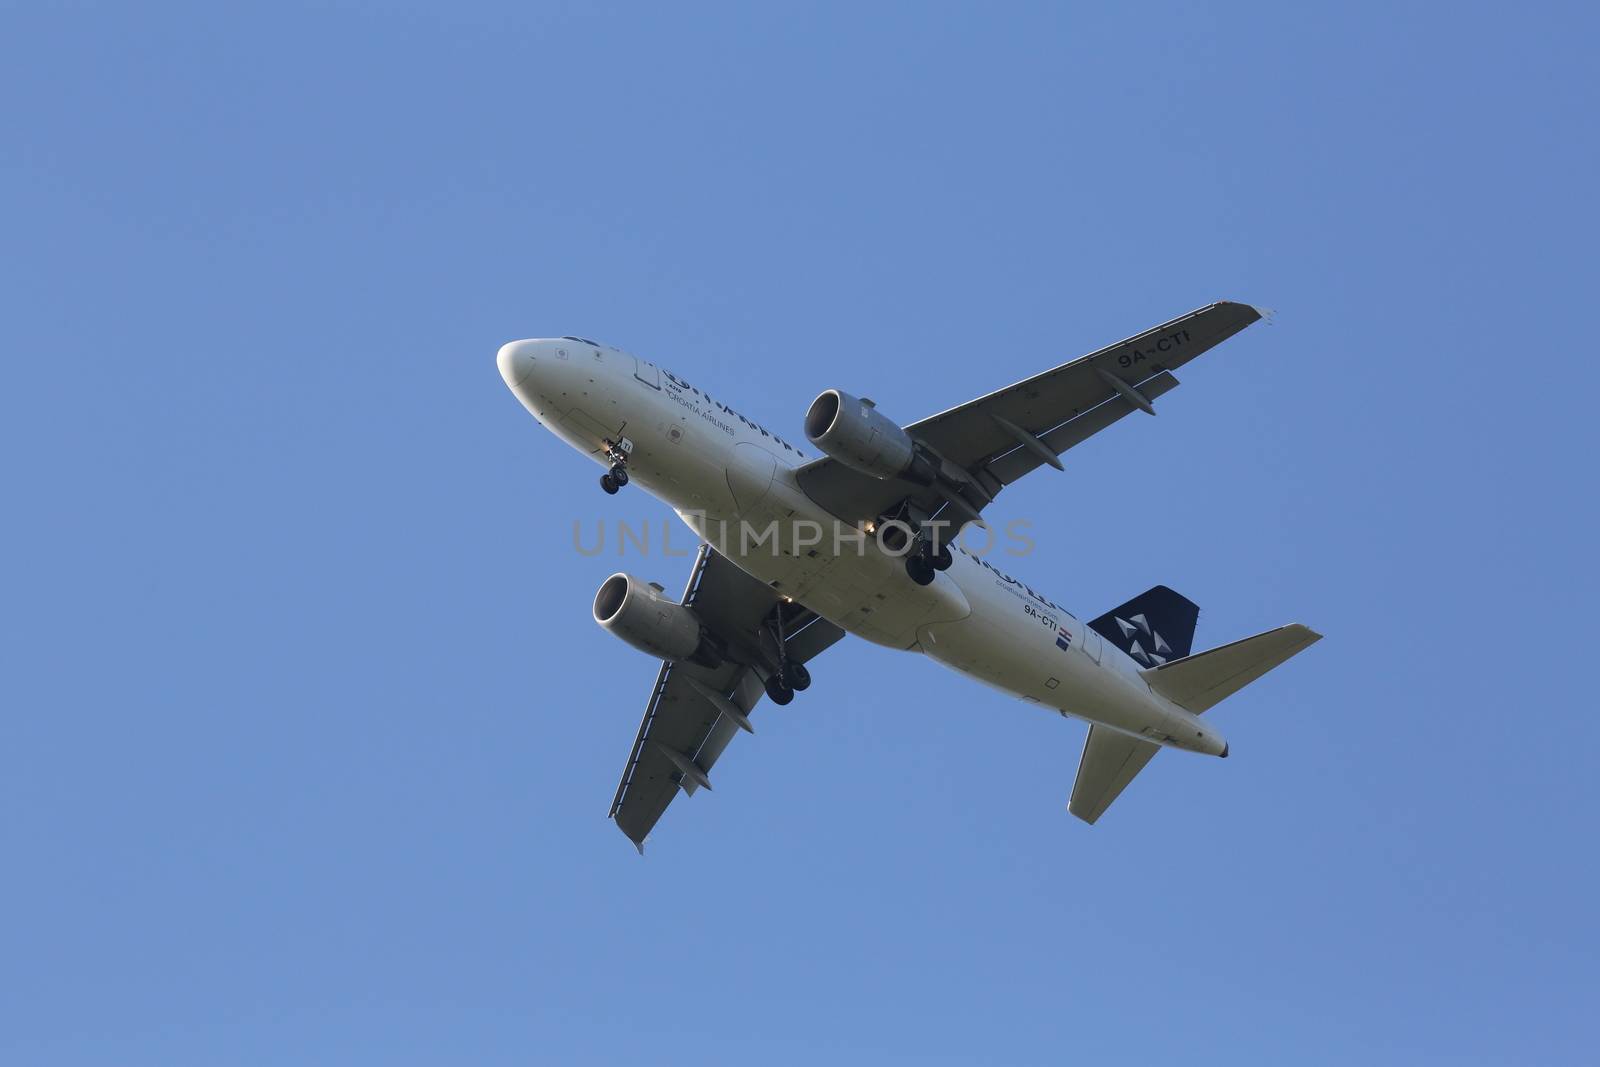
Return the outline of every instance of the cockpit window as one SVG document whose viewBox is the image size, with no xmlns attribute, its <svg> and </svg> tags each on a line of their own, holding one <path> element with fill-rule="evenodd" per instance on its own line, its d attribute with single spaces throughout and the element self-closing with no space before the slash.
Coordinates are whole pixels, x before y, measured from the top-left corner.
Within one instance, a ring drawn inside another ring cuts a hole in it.
<svg viewBox="0 0 1600 1067">
<path fill-rule="evenodd" d="M 587 344 L 593 347 L 600 347 L 599 343 L 593 340 L 580 337 L 564 335 L 562 339 L 574 341 Z"/>
</svg>

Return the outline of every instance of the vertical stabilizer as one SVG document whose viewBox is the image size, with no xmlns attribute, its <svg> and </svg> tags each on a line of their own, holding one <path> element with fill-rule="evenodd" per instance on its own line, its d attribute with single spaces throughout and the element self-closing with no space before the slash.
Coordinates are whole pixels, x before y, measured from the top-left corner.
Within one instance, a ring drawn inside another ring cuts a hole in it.
<svg viewBox="0 0 1600 1067">
<path fill-rule="evenodd" d="M 1166 586 L 1157 586 L 1087 624 L 1104 638 L 1145 668 L 1155 667 L 1190 654 L 1200 609 L 1196 604 Z"/>
</svg>

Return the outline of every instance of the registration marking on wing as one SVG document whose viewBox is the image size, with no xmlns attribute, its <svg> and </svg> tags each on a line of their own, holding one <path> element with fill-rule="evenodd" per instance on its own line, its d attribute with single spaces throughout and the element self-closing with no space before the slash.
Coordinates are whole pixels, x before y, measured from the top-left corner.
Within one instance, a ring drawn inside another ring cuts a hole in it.
<svg viewBox="0 0 1600 1067">
<path fill-rule="evenodd" d="M 1117 359 L 1118 364 L 1125 368 L 1132 367 L 1137 363 L 1171 351 L 1189 342 L 1190 338 L 1188 329 L 1182 329 L 1160 338 L 1150 345 L 1148 351 L 1137 349 L 1120 354 Z"/>
</svg>

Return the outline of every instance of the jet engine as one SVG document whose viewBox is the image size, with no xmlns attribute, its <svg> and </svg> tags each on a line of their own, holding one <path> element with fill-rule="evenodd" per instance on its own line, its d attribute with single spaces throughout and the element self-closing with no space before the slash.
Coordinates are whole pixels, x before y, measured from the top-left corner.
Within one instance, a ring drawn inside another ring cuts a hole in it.
<svg viewBox="0 0 1600 1067">
<path fill-rule="evenodd" d="M 593 618 L 603 628 L 632 646 L 656 658 L 672 661 L 691 660 L 712 667 L 721 662 L 721 657 L 693 610 L 665 596 L 659 588 L 626 573 L 617 573 L 606 579 L 596 594 L 593 606 Z"/>
<path fill-rule="evenodd" d="M 920 454 L 913 439 L 897 424 L 877 411 L 872 401 L 854 397 L 839 390 L 827 390 L 814 400 L 805 416 L 804 427 L 809 440 L 828 455 L 855 470 L 881 480 L 902 478 L 925 485 L 934 481 L 935 468 L 928 458 Z"/>
</svg>

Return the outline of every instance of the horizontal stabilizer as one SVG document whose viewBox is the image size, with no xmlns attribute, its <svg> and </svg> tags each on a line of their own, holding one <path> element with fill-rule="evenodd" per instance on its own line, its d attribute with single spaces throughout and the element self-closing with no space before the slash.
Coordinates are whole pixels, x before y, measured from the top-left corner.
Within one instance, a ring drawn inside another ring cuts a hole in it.
<svg viewBox="0 0 1600 1067">
<path fill-rule="evenodd" d="M 1090 824 L 1095 822 L 1160 748 L 1158 744 L 1138 739 L 1096 724 L 1089 729 L 1069 804 L 1070 813 Z"/>
<path fill-rule="evenodd" d="M 1321 635 L 1300 624 L 1291 624 L 1139 672 L 1152 690 L 1191 712 L 1201 713 L 1319 640 Z"/>
</svg>

